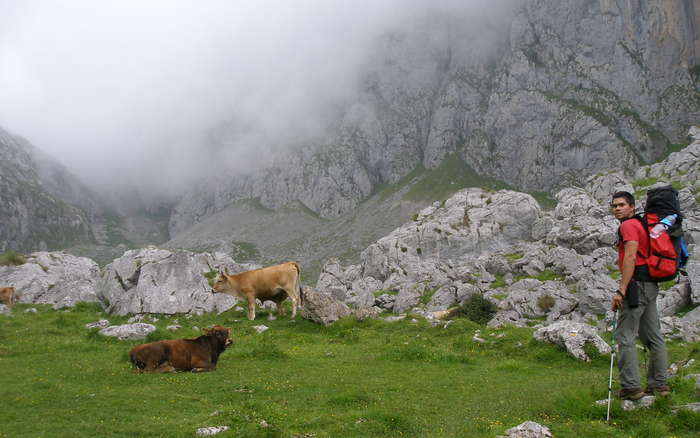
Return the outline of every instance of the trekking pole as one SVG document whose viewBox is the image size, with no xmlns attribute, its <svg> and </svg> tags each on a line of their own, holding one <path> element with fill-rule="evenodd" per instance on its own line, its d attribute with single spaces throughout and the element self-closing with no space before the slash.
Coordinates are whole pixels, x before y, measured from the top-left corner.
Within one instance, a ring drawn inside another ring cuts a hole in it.
<svg viewBox="0 0 700 438">
<path fill-rule="evenodd" d="M 610 416 L 611 399 L 612 389 L 612 383 L 613 367 L 615 351 L 615 333 L 617 318 L 618 311 L 616 309 L 615 314 L 613 319 L 612 328 L 612 339 L 611 352 L 610 369 L 608 391 L 608 396 L 607 413 L 606 422 L 609 422 Z"/>
</svg>

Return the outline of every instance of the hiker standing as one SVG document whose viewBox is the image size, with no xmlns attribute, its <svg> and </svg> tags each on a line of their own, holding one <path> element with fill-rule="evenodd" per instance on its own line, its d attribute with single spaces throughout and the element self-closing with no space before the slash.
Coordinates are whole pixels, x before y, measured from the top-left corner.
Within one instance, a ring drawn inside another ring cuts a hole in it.
<svg viewBox="0 0 700 438">
<path fill-rule="evenodd" d="M 641 221 L 635 219 L 635 203 L 633 195 L 628 192 L 620 191 L 613 195 L 611 205 L 613 214 L 620 223 L 618 249 L 618 260 L 621 276 L 618 289 L 612 299 L 612 311 L 621 310 L 614 336 L 618 344 L 618 361 L 621 389 L 618 395 L 620 399 L 637 400 L 647 394 L 666 396 L 671 393 L 666 380 L 667 354 L 665 343 L 660 330 L 660 323 L 657 307 L 658 283 L 651 281 L 643 281 L 651 279 L 645 273 L 647 267 L 645 259 L 649 236 Z M 645 391 L 641 390 L 639 370 L 635 341 L 637 334 L 646 348 L 651 352 L 647 373 L 647 387 Z"/>
</svg>

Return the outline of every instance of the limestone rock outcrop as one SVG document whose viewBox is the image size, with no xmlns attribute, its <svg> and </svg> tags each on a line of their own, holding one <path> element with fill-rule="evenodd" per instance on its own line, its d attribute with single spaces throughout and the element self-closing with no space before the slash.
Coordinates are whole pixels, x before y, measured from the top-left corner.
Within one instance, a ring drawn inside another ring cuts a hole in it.
<svg viewBox="0 0 700 438">
<path fill-rule="evenodd" d="M 215 275 L 218 270 L 226 268 L 231 274 L 253 269 L 252 265 L 237 265 L 230 257 L 220 253 L 211 254 L 205 253 L 197 254 L 182 250 L 172 251 L 150 247 L 145 249 L 128 251 L 105 268 L 96 288 L 99 298 L 104 302 L 109 313 L 117 315 L 152 313 L 170 314 L 185 313 L 223 312 L 234 306 L 237 300 L 226 294 L 213 294 L 207 276 Z"/>
<path fill-rule="evenodd" d="M 20 303 L 51 304 L 56 308 L 71 307 L 80 302 L 99 302 L 96 289 L 100 271 L 99 266 L 93 261 L 87 258 L 74 256 L 64 252 L 35 252 L 26 257 L 26 263 L 16 266 L 0 266 L 0 285 L 15 287 Z"/>
</svg>

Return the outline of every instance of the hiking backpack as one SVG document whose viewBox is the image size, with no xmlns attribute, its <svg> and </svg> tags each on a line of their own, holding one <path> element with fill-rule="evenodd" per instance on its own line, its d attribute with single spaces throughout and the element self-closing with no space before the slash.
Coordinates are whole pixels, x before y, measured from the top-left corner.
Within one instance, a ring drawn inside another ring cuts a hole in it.
<svg viewBox="0 0 700 438">
<path fill-rule="evenodd" d="M 677 192 L 672 186 L 665 186 L 647 190 L 647 199 L 643 217 L 635 216 L 642 224 L 647 232 L 648 240 L 646 263 L 650 280 L 656 282 L 662 282 L 675 279 L 679 272 L 685 275 L 684 268 L 688 257 L 687 250 L 683 241 L 682 216 Z M 675 223 L 669 227 L 656 238 L 651 238 L 650 233 L 651 229 L 663 219 L 672 214 L 676 215 Z"/>
</svg>

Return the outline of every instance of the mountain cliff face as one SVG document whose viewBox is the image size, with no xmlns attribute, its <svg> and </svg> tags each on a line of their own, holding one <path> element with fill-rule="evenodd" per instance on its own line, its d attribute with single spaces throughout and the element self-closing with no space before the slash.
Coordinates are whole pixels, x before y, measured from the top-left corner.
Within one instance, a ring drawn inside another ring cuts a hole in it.
<svg viewBox="0 0 700 438">
<path fill-rule="evenodd" d="M 685 133 L 700 115 L 700 94 L 697 87 L 700 63 L 696 54 L 697 26 L 700 2 L 693 0 L 656 2 L 608 0 L 528 0 L 511 15 L 478 20 L 457 14 L 427 16 L 408 30 L 386 34 L 378 43 L 364 77 L 363 88 L 354 101 L 343 106 L 328 138 L 314 140 L 263 170 L 248 175 L 204 181 L 182 198 L 171 215 L 170 231 L 173 236 L 239 199 L 256 198 L 267 208 L 278 208 L 297 200 L 323 217 L 338 217 L 352 210 L 383 184 L 392 184 L 415 169 L 435 168 L 452 153 L 483 175 L 492 176 L 522 190 L 553 192 L 592 173 L 619 167 L 631 172 L 639 165 L 661 159 L 677 143 L 685 143 Z"/>
<path fill-rule="evenodd" d="M 0 219 L 0 251 L 11 249 L 17 251 L 29 251 L 66 248 L 78 243 L 95 241 L 90 226 L 90 212 L 72 205 L 60 196 L 61 192 L 68 197 L 73 196 L 82 200 L 87 206 L 90 198 L 78 194 L 84 190 L 66 171 L 43 155 L 27 141 L 0 129 Z"/>
<path fill-rule="evenodd" d="M 103 264 L 111 261 L 129 248 L 167 241 L 169 236 L 164 226 L 168 222 L 170 211 L 168 204 L 148 202 L 135 194 L 113 194 L 97 193 L 84 184 L 61 164 L 27 141 L 0 128 L 0 224 L 0 253 L 9 250 L 27 252 L 66 249 L 78 255 L 90 257 Z"/>
</svg>

